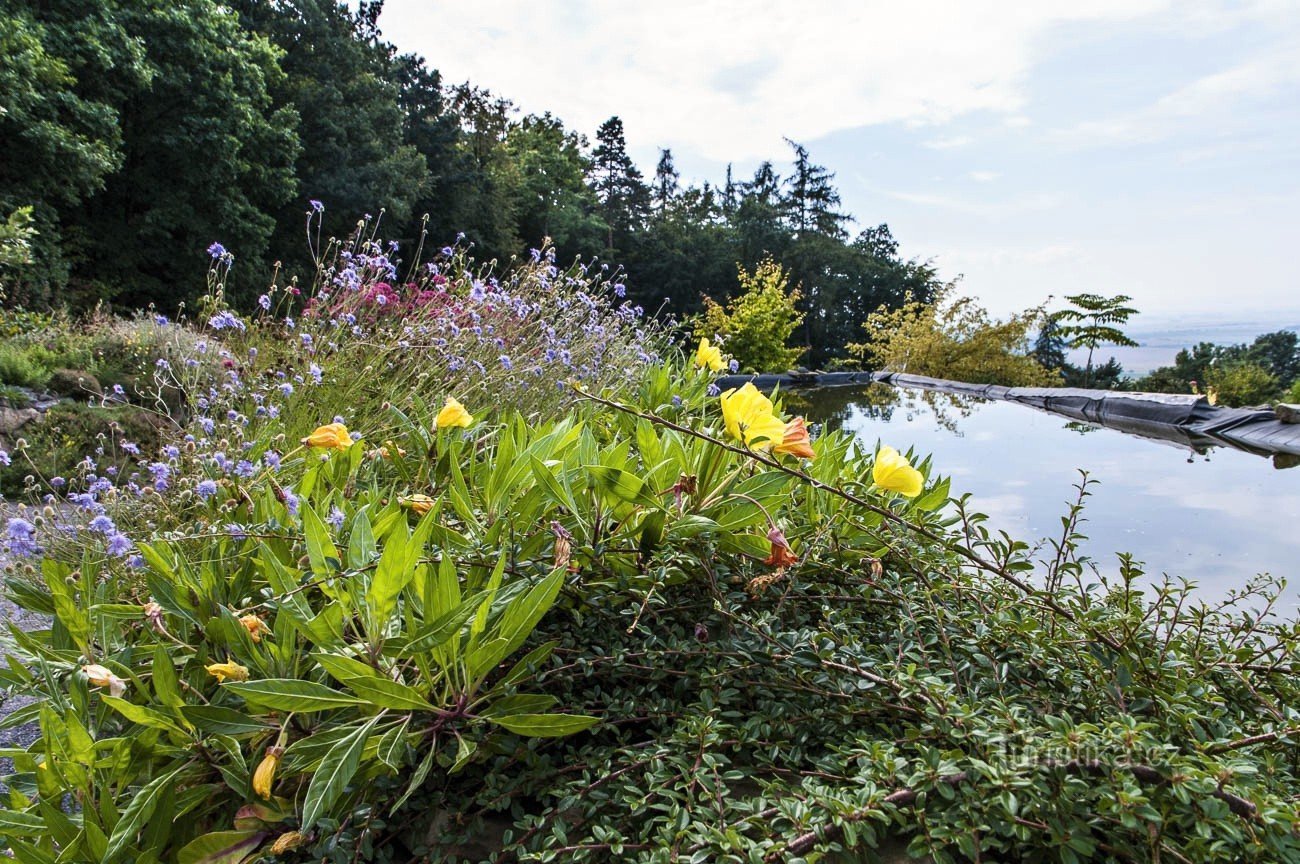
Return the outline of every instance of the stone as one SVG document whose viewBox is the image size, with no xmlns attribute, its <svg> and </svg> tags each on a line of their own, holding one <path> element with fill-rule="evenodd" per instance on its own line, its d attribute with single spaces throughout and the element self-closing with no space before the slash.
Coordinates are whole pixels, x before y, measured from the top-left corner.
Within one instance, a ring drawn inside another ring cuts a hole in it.
<svg viewBox="0 0 1300 864">
<path fill-rule="evenodd" d="M 1274 408 L 1276 417 L 1280 422 L 1291 424 L 1300 423 L 1300 405 L 1294 404 L 1278 403 Z"/>
<path fill-rule="evenodd" d="M 52 392 L 66 397 L 83 400 L 93 396 L 98 397 L 103 395 L 103 389 L 94 375 L 86 371 L 63 368 L 53 372 L 46 386 Z"/>
<path fill-rule="evenodd" d="M 13 435 L 29 423 L 39 420 L 42 416 L 41 412 L 32 408 L 20 408 L 0 407 L 0 435 L 8 437 Z"/>
</svg>

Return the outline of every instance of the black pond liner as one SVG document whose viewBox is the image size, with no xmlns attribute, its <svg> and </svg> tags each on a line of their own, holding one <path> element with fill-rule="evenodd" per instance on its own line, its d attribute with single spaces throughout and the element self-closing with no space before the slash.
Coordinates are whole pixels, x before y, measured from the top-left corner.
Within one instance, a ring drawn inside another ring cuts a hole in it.
<svg viewBox="0 0 1300 864">
<path fill-rule="evenodd" d="M 1211 405 L 1203 396 L 1175 394 L 1138 393 L 1072 388 L 1014 387 L 974 384 L 900 373 L 878 372 L 805 373 L 796 372 L 783 374 L 732 375 L 719 378 L 716 384 L 723 390 L 750 382 L 762 390 L 854 386 L 862 387 L 874 383 L 1020 404 L 1075 420 L 1204 451 L 1208 447 L 1225 446 L 1259 455 L 1273 457 L 1277 468 L 1300 465 L 1300 424 L 1282 423 L 1271 408 L 1230 408 Z"/>
</svg>

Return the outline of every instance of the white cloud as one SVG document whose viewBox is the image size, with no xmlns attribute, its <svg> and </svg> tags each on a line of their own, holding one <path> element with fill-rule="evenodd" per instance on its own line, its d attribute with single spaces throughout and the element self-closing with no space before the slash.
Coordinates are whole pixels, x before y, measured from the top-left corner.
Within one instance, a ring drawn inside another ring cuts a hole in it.
<svg viewBox="0 0 1300 864">
<path fill-rule="evenodd" d="M 971 136 L 962 135 L 954 136 L 939 138 L 923 142 L 923 146 L 929 149 L 940 150 L 947 150 L 960 148 L 968 146 L 975 142 Z"/>
<path fill-rule="evenodd" d="M 918 206 L 948 210 L 979 217 L 989 218 L 1034 211 L 1044 211 L 1057 208 L 1063 202 L 1059 195 L 1047 193 L 1025 193 L 998 200 L 985 197 L 974 199 L 937 193 L 896 190 L 884 192 L 891 198 Z"/>
<path fill-rule="evenodd" d="M 930 0 L 905 4 L 876 0 L 834 0 L 813 4 L 793 4 L 776 0 L 724 0 L 704 4 L 679 0 L 637 5 L 607 0 L 558 4 L 497 0 L 452 4 L 389 0 L 382 17 L 386 35 L 404 49 L 422 52 L 453 82 L 466 79 L 513 99 L 527 111 L 551 110 L 573 127 L 589 133 L 612 113 L 622 116 L 630 139 L 643 146 L 681 146 L 709 158 L 744 160 L 781 151 L 781 136 L 808 141 L 838 130 L 888 122 L 930 125 L 981 110 L 1015 116 L 1025 107 L 1025 82 L 1036 57 L 1035 43 L 1052 27 L 1071 21 L 1128 21 L 1160 10 L 1173 0 L 1048 0 L 1010 4 L 996 0 Z"/>
<path fill-rule="evenodd" d="M 1001 176 L 998 172 L 983 170 L 976 170 L 969 172 L 968 176 L 977 182 L 984 183 L 991 182 Z"/>
</svg>

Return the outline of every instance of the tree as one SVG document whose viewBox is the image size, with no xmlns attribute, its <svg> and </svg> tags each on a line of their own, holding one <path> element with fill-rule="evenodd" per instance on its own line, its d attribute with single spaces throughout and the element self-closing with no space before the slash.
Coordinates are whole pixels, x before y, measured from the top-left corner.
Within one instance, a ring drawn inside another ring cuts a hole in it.
<svg viewBox="0 0 1300 864">
<path fill-rule="evenodd" d="M 675 168 L 671 151 L 663 148 L 656 169 L 652 187 L 654 205 L 657 213 L 662 215 L 671 201 L 677 193 L 679 188 L 679 173 Z"/>
<path fill-rule="evenodd" d="M 796 309 L 799 291 L 789 289 L 789 274 L 771 258 L 762 261 L 752 272 L 737 268 L 742 293 L 725 306 L 706 298 L 703 321 L 696 329 L 697 337 L 706 336 L 722 343 L 725 349 L 745 370 L 761 372 L 781 372 L 791 367 L 804 351 L 787 345 L 802 316 Z"/>
<path fill-rule="evenodd" d="M 785 181 L 788 191 L 785 201 L 790 226 L 800 239 L 809 231 L 842 240 L 844 236 L 843 223 L 849 219 L 848 215 L 839 211 L 840 197 L 832 182 L 836 176 L 824 167 L 811 163 L 807 149 L 801 144 L 785 139 L 795 152 L 794 173 Z"/>
<path fill-rule="evenodd" d="M 1138 344 L 1119 329 L 1139 310 L 1123 305 L 1133 299 L 1125 294 L 1110 297 L 1089 293 L 1083 293 L 1063 298 L 1073 306 L 1053 314 L 1055 322 L 1068 322 L 1059 326 L 1059 332 L 1072 348 L 1088 347 L 1084 383 L 1086 387 L 1091 379 L 1093 354 L 1096 348 L 1102 345 L 1134 346 Z"/>
<path fill-rule="evenodd" d="M 297 112 L 302 147 L 294 166 L 298 195 L 278 212 L 277 256 L 300 253 L 302 222 L 308 199 L 319 199 L 342 231 L 365 214 L 384 213 L 399 224 L 409 216 L 429 176 L 426 161 L 413 145 L 403 142 L 407 132 L 399 99 L 400 87 L 391 65 L 392 47 L 377 39 L 377 4 L 364 4 L 356 15 L 334 0 L 233 0 L 246 28 L 265 36 L 279 49 L 282 76 L 277 76 L 271 88 L 277 107 Z"/>
<path fill-rule="evenodd" d="M 578 133 L 566 130 L 560 121 L 548 113 L 540 117 L 530 115 L 509 127 L 506 133 L 505 153 L 515 169 L 518 187 L 515 208 L 518 235 L 526 243 L 536 247 L 546 238 L 550 238 L 560 256 L 567 259 L 597 253 L 601 248 L 606 226 L 597 213 L 598 205 L 595 194 L 585 183 L 586 159 L 583 153 L 585 141 Z"/>
<path fill-rule="evenodd" d="M 650 202 L 650 192 L 634 162 L 627 153 L 622 120 L 615 115 L 602 124 L 596 133 L 597 145 L 590 156 L 589 177 L 600 203 L 607 227 L 606 250 L 628 249 L 632 232 L 644 225 Z"/>
<path fill-rule="evenodd" d="M 265 37 L 242 28 L 236 15 L 214 0 L 154 1 L 125 4 L 113 16 L 127 36 L 142 45 L 145 79 L 135 71 L 104 70 L 107 80 L 91 84 L 96 91 L 112 93 L 112 108 L 122 132 L 120 166 L 102 178 L 102 187 L 76 207 L 62 210 L 59 228 L 72 263 L 72 288 L 86 296 L 107 296 L 133 307 L 156 301 L 171 306 L 202 291 L 208 260 L 205 250 L 216 239 L 249 264 L 265 254 L 276 226 L 275 213 L 295 191 L 294 161 L 299 151 L 296 112 L 273 102 L 272 91 L 283 82 L 275 49 Z"/>
<path fill-rule="evenodd" d="M 973 298 L 955 296 L 952 287 L 940 291 L 931 303 L 910 299 L 898 308 L 881 307 L 866 321 L 867 342 L 848 346 L 850 352 L 863 360 L 872 369 L 904 372 L 973 383 L 1013 386 L 1052 386 L 1060 383 L 1060 372 L 1044 368 L 1028 350 L 1028 333 L 1043 316 L 1043 308 L 1035 307 L 1002 320 L 992 318 Z"/>
</svg>

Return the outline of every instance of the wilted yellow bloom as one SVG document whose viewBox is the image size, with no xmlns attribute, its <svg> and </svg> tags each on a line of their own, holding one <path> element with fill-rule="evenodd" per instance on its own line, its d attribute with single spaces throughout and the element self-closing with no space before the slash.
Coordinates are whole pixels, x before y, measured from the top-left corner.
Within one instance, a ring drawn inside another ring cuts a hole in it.
<svg viewBox="0 0 1300 864">
<path fill-rule="evenodd" d="M 726 391 L 721 395 L 720 400 L 725 427 L 729 436 L 750 446 L 760 441 L 760 446 L 769 447 L 782 441 L 786 430 L 786 424 L 774 415 L 771 401 L 751 383 L 746 383 L 743 387 Z"/>
<path fill-rule="evenodd" d="M 260 643 L 263 634 L 272 632 L 266 624 L 258 615 L 249 614 L 241 617 L 240 622 L 248 632 L 250 637 L 254 643 Z"/>
<path fill-rule="evenodd" d="M 82 672 L 86 675 L 89 682 L 93 685 L 101 687 L 107 687 L 111 696 L 120 697 L 124 694 L 126 687 L 126 682 L 117 676 L 104 666 L 97 664 L 90 664 L 82 666 Z"/>
<path fill-rule="evenodd" d="M 473 423 L 473 418 L 459 401 L 448 395 L 444 406 L 435 418 L 435 428 L 468 427 Z"/>
<path fill-rule="evenodd" d="M 923 478 L 920 472 L 912 466 L 908 460 L 892 447 L 882 446 L 877 453 L 872 470 L 874 483 L 881 488 L 910 497 L 919 495 L 923 487 Z"/>
<path fill-rule="evenodd" d="M 223 663 L 214 663 L 205 667 L 208 672 L 217 678 L 219 683 L 223 683 L 227 679 L 237 682 L 247 681 L 249 677 L 249 671 L 246 667 L 229 660 Z"/>
<path fill-rule="evenodd" d="M 715 372 L 723 370 L 726 366 L 719 347 L 710 344 L 709 339 L 706 337 L 701 339 L 694 358 L 695 367 L 708 369 Z"/>
<path fill-rule="evenodd" d="M 279 836 L 271 846 L 270 851 L 272 855 L 280 855 L 304 845 L 307 839 L 305 835 L 298 831 L 289 831 Z"/>
<path fill-rule="evenodd" d="M 815 458 L 815 452 L 811 445 L 811 441 L 804 417 L 798 417 L 786 424 L 781 442 L 772 448 L 774 453 L 784 453 L 800 458 L 811 459 Z"/>
<path fill-rule="evenodd" d="M 353 443 L 347 428 L 343 423 L 333 423 L 320 426 L 305 438 L 301 439 L 301 443 L 309 447 L 342 450 L 347 450 Z"/>
<path fill-rule="evenodd" d="M 399 502 L 402 506 L 411 510 L 417 515 L 422 517 L 430 511 L 436 503 L 434 499 L 426 495 L 417 493 L 412 495 L 400 498 Z"/>
<path fill-rule="evenodd" d="M 284 751 L 280 746 L 269 746 L 266 751 L 264 758 L 255 770 L 252 781 L 252 787 L 255 794 L 265 799 L 269 799 L 277 768 Z"/>
</svg>

